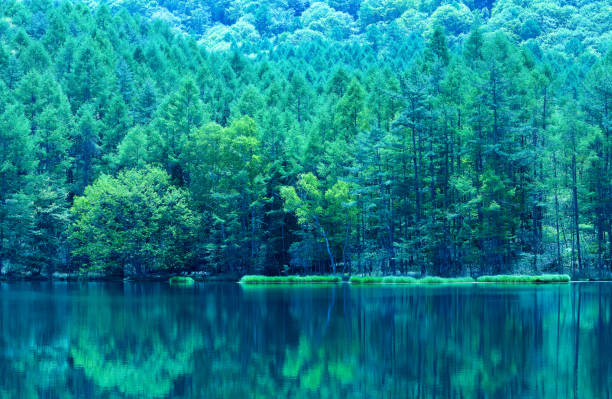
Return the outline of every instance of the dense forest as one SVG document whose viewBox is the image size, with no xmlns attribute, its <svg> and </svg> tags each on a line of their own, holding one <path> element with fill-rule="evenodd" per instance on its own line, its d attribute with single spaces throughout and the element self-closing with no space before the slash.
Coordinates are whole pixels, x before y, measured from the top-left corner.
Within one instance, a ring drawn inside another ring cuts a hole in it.
<svg viewBox="0 0 612 399">
<path fill-rule="evenodd" d="M 145 275 L 156 271 L 222 273 L 413 273 L 443 275 L 521 272 L 568 272 L 579 276 L 612 272 L 612 34 L 612 6 L 608 1 L 554 0 L 477 0 L 460 2 L 403 0 L 251 1 L 127 1 L 7 0 L 0 2 L 0 263 L 3 276 L 49 276 L 56 272 L 84 272 L 122 276 Z"/>
</svg>

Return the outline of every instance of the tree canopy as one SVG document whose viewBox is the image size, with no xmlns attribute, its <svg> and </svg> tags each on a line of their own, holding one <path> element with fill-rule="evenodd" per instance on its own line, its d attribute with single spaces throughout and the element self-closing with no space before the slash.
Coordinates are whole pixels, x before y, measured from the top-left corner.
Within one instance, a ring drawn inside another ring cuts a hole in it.
<svg viewBox="0 0 612 399">
<path fill-rule="evenodd" d="M 100 1 L 7 0 L 0 7 L 0 261 L 2 274 L 49 275 L 55 271 L 99 270 L 105 273 L 142 274 L 158 270 L 246 273 L 415 273 L 443 275 L 524 272 L 604 273 L 612 270 L 612 145 L 610 137 L 612 62 L 609 23 L 611 10 L 608 2 L 513 1 L 414 2 L 409 0 L 247 1 Z"/>
</svg>

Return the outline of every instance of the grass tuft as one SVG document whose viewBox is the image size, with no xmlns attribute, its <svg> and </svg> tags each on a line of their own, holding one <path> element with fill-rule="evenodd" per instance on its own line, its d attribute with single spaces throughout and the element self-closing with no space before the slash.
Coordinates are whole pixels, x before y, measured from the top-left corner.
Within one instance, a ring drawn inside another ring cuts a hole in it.
<svg viewBox="0 0 612 399">
<path fill-rule="evenodd" d="M 341 276 L 322 276 L 318 275 L 304 276 L 274 276 L 252 275 L 244 275 L 239 281 L 239 283 L 246 284 L 275 284 L 310 283 L 338 283 L 342 281 Z"/>
<path fill-rule="evenodd" d="M 172 276 L 168 281 L 170 284 L 175 285 L 191 285 L 195 283 L 194 279 L 190 277 L 182 276 Z"/>
<path fill-rule="evenodd" d="M 461 283 L 467 283 L 474 282 L 474 279 L 470 277 L 457 277 L 451 278 L 432 276 L 428 276 L 418 279 L 408 276 L 352 276 L 349 281 L 351 284 L 438 284 Z"/>
<path fill-rule="evenodd" d="M 545 274 L 543 275 L 503 275 L 485 276 L 481 276 L 477 278 L 477 282 L 498 283 L 564 283 L 570 281 L 570 276 L 566 274 Z"/>
<path fill-rule="evenodd" d="M 419 283 L 430 284 L 438 284 L 461 283 L 472 283 L 476 281 L 471 277 L 445 277 L 431 276 L 427 276 L 417 280 Z"/>
<path fill-rule="evenodd" d="M 382 283 L 384 278 L 385 277 L 379 276 L 351 276 L 349 280 L 350 283 L 355 284 L 375 284 Z"/>
<path fill-rule="evenodd" d="M 382 283 L 387 284 L 410 284 L 418 282 L 418 280 L 413 277 L 407 276 L 387 276 L 382 279 Z"/>
</svg>

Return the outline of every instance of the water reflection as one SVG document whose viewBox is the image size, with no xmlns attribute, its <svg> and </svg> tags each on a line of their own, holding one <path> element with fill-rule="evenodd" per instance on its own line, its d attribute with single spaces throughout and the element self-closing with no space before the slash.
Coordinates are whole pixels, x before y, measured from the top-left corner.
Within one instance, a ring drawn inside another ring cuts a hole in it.
<svg viewBox="0 0 612 399">
<path fill-rule="evenodd" d="M 543 286 L 517 286 L 467 285 L 439 287 L 362 287 L 338 286 L 242 287 L 236 284 L 201 284 L 194 287 L 173 287 L 163 284 L 98 284 L 21 283 L 0 285 L 0 398 L 167 397 L 228 398 L 285 397 L 308 398 L 331 397 L 354 398 L 609 398 L 612 393 L 612 284 L 600 283 Z"/>
</svg>

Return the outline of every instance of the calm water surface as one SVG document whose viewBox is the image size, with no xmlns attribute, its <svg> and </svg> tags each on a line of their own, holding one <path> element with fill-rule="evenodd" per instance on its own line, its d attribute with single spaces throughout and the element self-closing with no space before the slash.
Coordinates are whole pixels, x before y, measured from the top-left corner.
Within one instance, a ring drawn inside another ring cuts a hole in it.
<svg viewBox="0 0 612 399">
<path fill-rule="evenodd" d="M 0 398 L 166 398 L 610 398 L 612 393 L 612 283 L 591 283 L 539 286 L 460 285 L 429 287 L 405 286 L 379 287 L 324 286 L 242 287 L 237 284 L 201 284 L 187 288 L 171 287 L 166 284 L 54 283 L 1 283 L 0 288 Z"/>
</svg>

